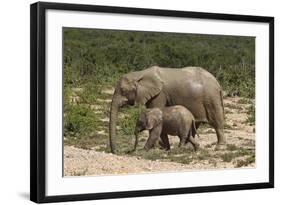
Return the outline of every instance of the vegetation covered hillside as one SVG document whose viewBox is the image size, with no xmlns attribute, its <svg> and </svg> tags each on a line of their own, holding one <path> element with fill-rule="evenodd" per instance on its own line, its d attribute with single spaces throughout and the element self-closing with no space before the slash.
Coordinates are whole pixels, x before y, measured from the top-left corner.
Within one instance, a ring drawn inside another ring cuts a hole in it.
<svg viewBox="0 0 281 205">
<path fill-rule="evenodd" d="M 64 28 L 64 83 L 65 87 L 79 87 L 87 83 L 113 83 L 121 75 L 128 72 L 136 70 L 141 70 L 153 65 L 178 68 L 188 66 L 199 66 L 204 68 L 211 72 L 218 80 L 226 92 L 237 92 L 239 95 L 253 98 L 255 94 L 254 92 L 255 76 L 255 38 L 251 37 L 188 34 L 145 32 L 119 31 L 109 30 L 84 29 Z"/>
</svg>

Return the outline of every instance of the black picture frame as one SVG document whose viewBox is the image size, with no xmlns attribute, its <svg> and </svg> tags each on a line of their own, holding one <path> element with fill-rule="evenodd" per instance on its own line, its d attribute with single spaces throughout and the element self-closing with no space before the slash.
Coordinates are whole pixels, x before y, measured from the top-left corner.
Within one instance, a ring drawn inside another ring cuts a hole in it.
<svg viewBox="0 0 281 205">
<path fill-rule="evenodd" d="M 204 192 L 212 192 L 238 190 L 253 189 L 270 188 L 274 188 L 274 18 L 262 16 L 236 15 L 212 13 L 193 12 L 136 8 L 115 7 L 91 5 L 56 3 L 39 2 L 30 5 L 30 199 L 35 202 L 39 203 L 84 200 L 90 200 L 118 198 L 177 194 L 182 194 Z M 46 85 L 45 76 L 46 72 L 45 63 L 45 42 L 46 32 L 45 28 L 46 24 L 46 9 L 74 11 L 98 12 L 107 13 L 133 14 L 142 15 L 163 16 L 200 19 L 210 19 L 236 21 L 261 22 L 269 24 L 269 106 L 269 182 L 232 185 L 211 186 L 184 188 L 178 188 L 151 190 L 145 190 L 117 192 L 97 193 L 66 195 L 46 196 L 46 167 L 45 163 L 46 153 L 46 129 L 45 125 L 46 109 L 46 99 L 45 95 Z"/>
</svg>

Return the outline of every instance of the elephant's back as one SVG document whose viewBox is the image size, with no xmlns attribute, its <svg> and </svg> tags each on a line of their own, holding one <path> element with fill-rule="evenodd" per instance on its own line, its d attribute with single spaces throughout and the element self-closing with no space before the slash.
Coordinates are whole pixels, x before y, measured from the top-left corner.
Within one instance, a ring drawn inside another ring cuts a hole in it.
<svg viewBox="0 0 281 205">
<path fill-rule="evenodd" d="M 199 76 L 200 79 L 201 77 L 201 82 L 202 80 L 205 84 L 207 82 L 212 83 L 220 88 L 220 86 L 217 80 L 210 72 L 205 69 L 201 67 L 184 67 L 186 68 L 181 69 L 189 75 Z"/>
<path fill-rule="evenodd" d="M 221 88 L 218 82 L 214 76 L 206 70 L 200 67 L 186 67 L 184 68 L 159 68 L 160 79 L 163 79 L 164 85 L 167 89 L 169 93 L 176 93 L 180 92 L 187 91 L 186 94 L 191 96 L 193 98 L 199 97 L 203 95 L 207 95 L 212 91 L 211 93 L 216 92 L 220 92 Z"/>
<path fill-rule="evenodd" d="M 177 118 L 183 115 L 183 116 L 187 115 L 190 116 L 192 115 L 189 110 L 185 107 L 181 105 L 172 105 L 174 106 L 169 106 L 162 108 L 163 116 L 163 117 L 168 116 L 175 116 L 173 117 Z"/>
<path fill-rule="evenodd" d="M 186 126 L 191 124 L 194 119 L 194 118 L 191 112 L 185 107 L 181 105 L 173 105 L 175 106 L 170 106 L 163 108 L 162 107 L 163 119 L 163 131 L 171 135 L 178 135 L 180 132 L 180 130 L 184 129 Z"/>
<path fill-rule="evenodd" d="M 206 84 L 213 84 L 213 86 L 218 86 L 216 87 L 220 88 L 220 86 L 216 78 L 209 72 L 205 69 L 201 67 L 195 67 L 189 66 L 191 67 L 177 68 L 170 68 L 154 67 L 154 69 L 159 69 L 161 77 L 163 77 L 167 82 L 170 81 L 177 81 L 183 83 L 187 82 L 188 81 L 194 83 L 199 83 L 203 85 Z"/>
</svg>

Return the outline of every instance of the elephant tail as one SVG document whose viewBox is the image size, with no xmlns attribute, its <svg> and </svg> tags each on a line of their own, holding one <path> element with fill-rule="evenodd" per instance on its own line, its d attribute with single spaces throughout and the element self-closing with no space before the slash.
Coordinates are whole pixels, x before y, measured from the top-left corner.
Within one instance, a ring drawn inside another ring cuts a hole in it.
<svg viewBox="0 0 281 205">
<path fill-rule="evenodd" d="M 194 137 L 195 137 L 195 133 L 198 137 L 199 139 L 200 137 L 200 136 L 197 131 L 195 123 L 195 120 L 193 120 L 192 123 L 192 133 L 194 133 Z"/>
<path fill-rule="evenodd" d="M 220 92 L 221 104 L 223 111 L 223 116 L 225 120 L 225 113 L 224 108 L 223 97 L 223 93 L 221 89 Z"/>
</svg>

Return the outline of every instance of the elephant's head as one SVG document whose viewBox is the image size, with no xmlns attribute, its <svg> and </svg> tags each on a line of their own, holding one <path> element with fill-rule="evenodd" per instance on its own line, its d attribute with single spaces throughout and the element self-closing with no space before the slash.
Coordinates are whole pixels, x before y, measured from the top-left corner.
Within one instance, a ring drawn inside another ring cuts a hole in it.
<svg viewBox="0 0 281 205">
<path fill-rule="evenodd" d="M 138 121 L 137 121 L 134 134 L 135 134 L 135 145 L 134 150 L 136 149 L 138 142 L 138 134 L 144 130 L 149 130 L 151 131 L 156 128 L 157 130 L 157 127 L 161 128 L 162 126 L 163 116 L 162 111 L 158 108 L 154 108 L 152 109 L 148 109 L 140 114 Z M 161 127 L 157 126 L 161 124 Z"/>
<path fill-rule="evenodd" d="M 135 134 L 140 132 L 144 130 L 151 130 L 155 127 L 160 123 L 161 123 L 163 119 L 163 115 L 161 109 L 157 108 L 151 108 L 153 109 L 148 109 L 142 112 L 140 115 L 136 124 L 135 130 Z"/>
<path fill-rule="evenodd" d="M 129 73 L 123 76 L 117 83 L 112 99 L 110 112 L 109 133 L 111 152 L 114 153 L 116 149 L 115 150 L 116 126 L 117 116 L 119 108 L 125 105 L 145 105 L 149 100 L 157 95 L 162 91 L 163 83 L 159 75 L 157 67 L 152 69 L 148 69 L 141 71 Z"/>
</svg>

